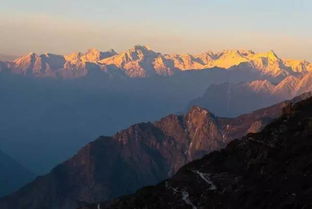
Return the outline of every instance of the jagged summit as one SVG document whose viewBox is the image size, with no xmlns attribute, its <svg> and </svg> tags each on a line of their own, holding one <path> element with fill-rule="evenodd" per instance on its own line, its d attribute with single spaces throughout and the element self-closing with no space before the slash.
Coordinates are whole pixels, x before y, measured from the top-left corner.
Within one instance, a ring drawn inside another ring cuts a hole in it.
<svg viewBox="0 0 312 209">
<path fill-rule="evenodd" d="M 186 118 L 195 118 L 193 119 L 199 118 L 199 116 L 205 117 L 208 118 L 215 118 L 216 116 L 208 110 L 205 108 L 195 105 L 193 106 L 192 106 L 186 114 Z"/>
<path fill-rule="evenodd" d="M 220 52 L 217 52 L 217 54 L 228 55 L 240 56 L 245 57 L 255 54 L 252 50 L 240 49 L 226 49 L 228 50 L 224 50 Z"/>
<path fill-rule="evenodd" d="M 84 53 L 80 52 L 76 52 L 72 53 L 69 55 L 65 55 L 65 59 L 69 62 L 74 63 L 96 62 L 97 62 L 103 59 L 113 56 L 117 54 L 113 49 L 108 51 L 101 51 L 95 48 L 90 48 L 92 49 L 88 49 L 87 52 Z"/>
<path fill-rule="evenodd" d="M 280 59 L 277 55 L 273 50 L 271 50 L 269 51 L 264 53 L 260 53 L 255 56 L 260 57 L 267 58 L 269 60 L 276 61 Z"/>
<path fill-rule="evenodd" d="M 58 69 L 50 69 L 54 74 L 47 74 L 41 71 L 36 71 L 37 76 L 43 75 L 44 76 L 52 75 L 55 77 L 67 75 L 74 71 L 75 77 L 87 76 L 89 69 L 87 63 L 91 63 L 96 64 L 97 68 L 105 72 L 109 69 L 115 71 L 119 71 L 130 77 L 148 77 L 157 75 L 166 76 L 170 76 L 179 71 L 201 70 L 205 70 L 213 68 L 232 69 L 244 69 L 248 71 L 252 71 L 257 72 L 262 75 L 281 79 L 289 75 L 300 76 L 312 71 L 312 64 L 306 61 L 285 59 L 279 58 L 273 50 L 262 53 L 256 53 L 251 50 L 246 50 L 242 49 L 238 50 L 234 49 L 217 52 L 208 51 L 200 54 L 164 54 L 154 51 L 150 47 L 142 45 L 135 45 L 134 47 L 119 53 L 113 50 L 105 51 L 101 51 L 95 48 L 91 48 L 85 53 L 79 52 L 75 52 L 68 55 L 62 56 L 65 61 L 63 68 L 65 72 Z M 14 72 L 25 72 L 25 65 L 29 66 L 29 72 L 33 71 L 31 63 L 41 55 L 33 53 L 19 58 L 13 61 Z M 45 69 L 45 66 L 37 67 L 41 69 Z M 50 56 L 45 56 L 48 60 Z M 50 65 L 52 65 L 51 60 Z"/>
<path fill-rule="evenodd" d="M 272 50 L 271 50 L 267 53 L 267 57 L 271 59 L 277 59 L 275 60 L 279 59 L 279 58 L 276 53 Z"/>
</svg>

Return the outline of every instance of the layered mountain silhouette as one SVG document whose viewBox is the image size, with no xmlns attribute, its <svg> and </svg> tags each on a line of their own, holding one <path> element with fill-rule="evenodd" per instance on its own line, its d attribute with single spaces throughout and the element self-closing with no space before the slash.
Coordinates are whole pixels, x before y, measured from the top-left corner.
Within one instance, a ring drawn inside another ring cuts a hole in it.
<svg viewBox="0 0 312 209">
<path fill-rule="evenodd" d="M 208 109 L 216 115 L 224 117 L 235 117 L 288 99 L 310 89 L 311 64 L 307 61 L 289 60 L 278 57 L 273 51 L 262 53 L 257 53 L 247 50 L 227 50 L 219 52 L 207 52 L 195 55 L 163 54 L 144 46 L 136 46 L 121 53 L 111 50 L 104 52 L 95 49 L 91 49 L 84 53 L 79 52 L 66 55 L 57 55 L 49 53 L 41 54 L 31 53 L 13 60 L 0 61 L 0 112 L 2 116 L 0 120 L 0 145 L 12 157 L 38 174 L 46 173 L 53 167 L 71 156 L 81 147 L 100 135 L 111 135 L 116 132 L 140 121 L 153 121 L 170 113 L 184 112 L 192 106 L 197 105 Z M 253 127 L 263 126 L 261 122 L 255 122 Z M 216 137 L 220 137 L 222 130 L 216 132 Z M 216 146 L 224 143 L 218 142 Z M 189 102 L 195 98 L 195 102 Z"/>
<path fill-rule="evenodd" d="M 83 209 L 124 209 L 128 208 L 165 209 L 193 209 L 202 208 L 213 209 L 217 208 L 222 209 L 248 209 L 252 208 L 257 209 L 272 208 L 279 209 L 312 208 L 312 160 L 312 125 L 312 98 L 294 104 L 289 104 L 284 108 L 282 116 L 274 121 L 259 133 L 249 134 L 238 140 L 233 141 L 223 150 L 214 152 L 201 159 L 188 164 L 182 168 L 172 177 L 155 186 L 143 188 L 132 195 L 125 196 L 108 202 L 98 203 L 83 207 Z"/>
<path fill-rule="evenodd" d="M 112 73 L 99 71 L 94 64 L 87 64 L 95 68 L 86 76 L 75 79 L 54 79 L 49 77 L 45 78 L 30 76 L 21 76 L 6 71 L 0 74 L 0 112 L 1 116 L 0 121 L 0 146 L 16 159 L 39 174 L 45 173 L 53 167 L 73 155 L 81 147 L 100 135 L 110 135 L 133 124 L 143 121 L 153 121 L 171 113 L 184 111 L 191 100 L 203 94 L 205 89 L 212 83 L 222 83 L 227 81 L 229 77 L 237 82 L 258 79 L 258 75 L 251 72 L 228 71 L 217 69 L 194 71 L 184 71 L 169 77 L 157 76 L 142 78 L 129 78 L 120 71 Z M 32 155 L 39 156 L 33 159 Z"/>
<path fill-rule="evenodd" d="M 264 53 L 256 53 L 250 50 L 226 50 L 219 52 L 214 52 L 210 51 L 203 53 L 191 55 L 192 54 L 165 54 L 157 52 L 148 47 L 138 45 L 130 49 L 120 53 L 113 50 L 103 52 L 96 49 L 91 49 L 84 53 L 79 52 L 68 55 L 57 55 L 48 53 L 40 55 L 33 53 L 20 57 L 13 61 L 5 63 L 7 70 L 18 74 L 29 75 L 40 77 L 51 77 L 72 78 L 83 77 L 94 71 L 100 71 L 115 75 L 124 75 L 130 77 L 148 77 L 157 75 L 162 76 L 170 76 L 180 71 L 199 70 L 204 70 L 214 68 L 249 71 L 253 71 L 266 76 L 280 79 L 290 75 L 298 76 L 312 71 L 312 64 L 306 61 L 283 59 L 280 58 L 272 51 Z"/>
<path fill-rule="evenodd" d="M 0 151 L 0 196 L 3 196 L 13 192 L 20 188 L 22 186 L 34 179 L 34 174 L 26 168 L 6 154 Z"/>
<path fill-rule="evenodd" d="M 190 106 L 197 105 L 208 108 L 217 114 L 222 115 L 228 115 L 226 114 L 235 115 L 240 114 L 244 111 L 249 111 L 283 101 L 312 90 L 312 73 L 308 73 L 300 77 L 293 76 L 291 75 L 286 77 L 278 83 L 274 83 L 267 80 L 256 80 L 247 82 L 231 83 L 227 83 L 211 85 L 202 96 L 190 102 Z"/>
<path fill-rule="evenodd" d="M 128 194 L 143 186 L 155 184 L 169 177 L 185 164 L 201 157 L 210 152 L 224 148 L 229 142 L 246 134 L 259 131 L 267 124 L 282 114 L 282 110 L 290 104 L 309 96 L 309 93 L 290 101 L 288 101 L 235 118 L 221 118 L 214 115 L 207 110 L 196 106 L 192 107 L 186 115 L 170 115 L 152 123 L 139 123 L 119 132 L 111 137 L 101 137 L 82 148 L 74 157 L 54 168 L 49 174 L 39 177 L 34 181 L 13 194 L 1 199 L 0 204 L 1 209 L 21 208 L 42 209 L 68 209 L 75 208 L 82 204 L 107 200 L 121 195 Z"/>
</svg>

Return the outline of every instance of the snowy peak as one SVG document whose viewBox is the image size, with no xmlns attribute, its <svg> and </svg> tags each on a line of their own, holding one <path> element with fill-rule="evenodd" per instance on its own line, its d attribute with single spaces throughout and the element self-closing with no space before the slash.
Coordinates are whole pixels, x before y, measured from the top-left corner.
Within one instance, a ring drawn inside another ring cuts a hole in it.
<svg viewBox="0 0 312 209">
<path fill-rule="evenodd" d="M 25 74 L 25 72 L 36 72 L 40 69 L 45 69 L 45 66 L 39 67 L 41 58 L 49 61 L 50 71 L 59 71 L 59 68 L 64 68 L 65 72 L 60 72 L 58 75 L 75 74 L 76 71 L 84 73 L 79 73 L 74 77 L 84 76 L 88 74 L 89 69 L 88 64 L 93 64 L 93 70 L 96 65 L 97 69 L 107 72 L 119 71 L 130 77 L 148 77 L 157 75 L 166 76 L 170 76 L 179 71 L 204 70 L 214 68 L 218 68 L 235 70 L 243 69 L 247 71 L 257 72 L 262 76 L 267 76 L 279 80 L 291 75 L 298 77 L 306 74 L 312 71 L 312 64 L 306 61 L 286 59 L 279 58 L 273 50 L 262 53 L 256 53 L 250 50 L 226 50 L 219 52 L 208 51 L 200 54 L 164 54 L 156 52 L 147 46 L 135 45 L 134 47 L 120 53 L 113 50 L 103 51 L 93 48 L 84 53 L 80 52 L 76 52 L 65 56 L 57 55 L 59 60 L 65 60 L 64 66 L 60 67 L 61 61 L 54 65 L 52 60 L 55 60 L 51 54 L 38 55 L 34 53 L 21 57 L 13 61 L 13 71 Z"/>
<path fill-rule="evenodd" d="M 273 50 L 271 50 L 267 53 L 267 57 L 272 60 L 279 60 L 280 59 Z"/>
<path fill-rule="evenodd" d="M 113 50 L 103 52 L 97 49 L 94 48 L 90 49 L 85 53 L 77 52 L 75 52 L 69 55 L 65 55 L 65 60 L 71 63 L 80 63 L 93 62 L 95 63 L 103 59 L 116 55 L 117 53 Z"/>
<path fill-rule="evenodd" d="M 227 50 L 225 51 L 224 51 L 220 54 L 218 59 L 216 61 L 215 59 L 214 66 L 217 67 L 226 68 L 226 69 L 240 64 L 248 61 L 248 59 L 249 53 L 246 54 L 247 51 L 231 50 Z"/>
<path fill-rule="evenodd" d="M 156 55 L 156 52 L 155 52 L 148 47 L 139 45 L 134 46 L 134 47 L 119 54 L 116 54 L 116 56 L 110 58 L 116 61 L 120 64 L 121 59 L 126 65 L 126 62 L 136 61 L 137 60 L 141 60 L 147 57 Z M 105 63 L 105 60 L 103 60 L 103 63 Z"/>
<path fill-rule="evenodd" d="M 223 58 L 222 57 L 226 58 L 230 57 L 234 59 L 237 59 L 246 58 L 254 54 L 254 52 L 250 50 L 225 50 L 221 52 L 219 52 L 219 58 Z"/>
<path fill-rule="evenodd" d="M 265 58 L 272 61 L 276 61 L 280 60 L 280 59 L 273 50 L 268 51 L 270 52 L 256 54 L 255 57 L 258 57 Z"/>
<path fill-rule="evenodd" d="M 100 61 L 101 65 L 111 66 L 115 67 L 115 68 L 123 71 L 130 77 L 146 77 L 152 75 L 156 73 L 155 69 L 154 64 L 155 59 L 160 55 L 148 47 L 144 46 L 137 45 L 132 48 L 128 50 L 116 55 Z"/>
<path fill-rule="evenodd" d="M 121 54 L 128 57 L 129 59 L 130 57 L 130 61 L 141 60 L 150 58 L 154 58 L 158 54 L 150 48 L 146 46 L 137 45 L 123 53 Z"/>
<path fill-rule="evenodd" d="M 91 61 L 95 62 L 109 57 L 113 56 L 117 54 L 118 53 L 113 50 L 113 49 L 109 51 L 104 52 L 97 50 L 99 49 L 91 48 L 93 49 L 89 49 L 85 54 L 85 60 Z"/>
<path fill-rule="evenodd" d="M 55 77 L 55 71 L 56 71 L 63 67 L 65 60 L 63 56 L 51 54 L 49 53 L 38 55 L 35 53 L 29 53 L 28 55 L 15 59 L 13 62 L 9 63 L 9 68 L 11 68 L 13 72 L 18 73 L 25 74 L 23 75 L 29 74 L 33 74 L 37 76 L 48 77 Z"/>
<path fill-rule="evenodd" d="M 312 72 L 312 64 L 304 60 L 299 60 L 285 59 L 284 62 L 285 66 L 289 67 L 290 68 L 295 72 L 300 73 Z"/>
</svg>

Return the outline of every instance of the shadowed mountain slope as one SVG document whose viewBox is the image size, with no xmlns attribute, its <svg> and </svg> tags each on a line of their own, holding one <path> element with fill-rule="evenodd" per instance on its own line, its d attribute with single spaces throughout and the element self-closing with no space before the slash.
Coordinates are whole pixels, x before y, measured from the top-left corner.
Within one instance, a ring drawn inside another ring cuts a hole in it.
<svg viewBox="0 0 312 209">
<path fill-rule="evenodd" d="M 190 109 L 186 115 L 170 115 L 153 123 L 142 123 L 134 125 L 110 137 L 101 137 L 81 149 L 74 157 L 54 168 L 49 174 L 40 177 L 17 192 L 0 200 L 0 207 L 4 209 L 18 208 L 37 209 L 69 209 L 78 207 L 80 203 L 102 201 L 133 192 L 140 187 L 157 183 L 174 174 L 182 166 L 191 161 L 199 158 L 210 152 L 224 148 L 229 142 L 250 132 L 256 132 L 260 130 L 267 124 L 282 113 L 282 109 L 292 101 L 287 101 L 283 103 L 232 119 L 217 117 L 205 109 L 196 106 Z M 297 97 L 296 101 L 302 99 Z"/>
<path fill-rule="evenodd" d="M 312 90 L 312 73 L 308 73 L 303 76 L 297 77 L 291 75 L 286 77 L 277 83 L 270 82 L 269 80 L 257 80 L 246 82 L 217 84 L 209 86 L 203 95 L 191 101 L 189 106 L 198 105 L 209 109 L 219 115 L 224 115 L 235 116 L 247 111 L 250 111 L 268 106 L 294 97 L 310 91 Z"/>
<path fill-rule="evenodd" d="M 286 209 L 312 208 L 312 140 L 312 98 L 303 101 L 285 106 L 283 115 L 269 125 L 259 133 L 247 135 L 240 140 L 233 141 L 223 150 L 214 152 L 201 159 L 188 164 L 182 168 L 171 178 L 155 186 L 143 188 L 132 195 L 122 197 L 109 202 L 101 203 L 83 207 L 83 209 L 123 209 L 130 208 L 159 209 L 195 209 L 202 208 L 213 209 L 217 208 L 222 209 L 253 209 Z"/>
</svg>

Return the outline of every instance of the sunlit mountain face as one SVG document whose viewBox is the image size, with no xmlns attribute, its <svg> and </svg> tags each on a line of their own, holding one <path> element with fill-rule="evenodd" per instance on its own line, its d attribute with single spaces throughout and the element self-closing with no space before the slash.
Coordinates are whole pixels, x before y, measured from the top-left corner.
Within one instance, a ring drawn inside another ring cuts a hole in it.
<svg viewBox="0 0 312 209">
<path fill-rule="evenodd" d="M 196 0 L 127 0 L 18 0 L 0 1 L 0 209 L 308 209 L 312 208 L 312 149 L 311 144 L 312 134 L 312 40 L 312 0 L 265 0 L 257 1 L 235 0 L 212 1 Z"/>
<path fill-rule="evenodd" d="M 2 134 L 0 144 L 6 152 L 38 174 L 45 173 L 55 165 L 69 157 L 82 146 L 100 135 L 110 135 L 137 122 L 156 120 L 170 113 L 184 112 L 193 105 L 199 105 L 220 116 L 227 117 L 233 117 L 289 99 L 310 90 L 311 63 L 307 61 L 285 59 L 281 58 L 272 51 L 259 53 L 249 50 L 226 50 L 218 52 L 209 51 L 198 54 L 169 54 L 158 52 L 148 47 L 138 45 L 123 52 L 118 52 L 114 50 L 102 51 L 91 49 L 84 53 L 77 52 L 66 55 L 57 55 L 49 53 L 41 54 L 31 53 L 9 61 L 0 61 L 0 96 L 1 100 L 0 111 L 3 116 L 0 120 Z"/>
<path fill-rule="evenodd" d="M 103 52 L 96 49 L 91 49 L 84 53 L 79 52 L 66 55 L 57 55 L 48 53 L 40 55 L 33 53 L 20 57 L 11 62 L 4 63 L 4 68 L 14 73 L 26 75 L 32 75 L 37 77 L 74 78 L 86 76 L 93 71 L 101 71 L 110 74 L 119 73 L 132 78 L 139 78 L 155 76 L 171 76 L 178 72 L 184 71 L 201 70 L 205 70 L 213 68 L 219 68 L 229 70 L 254 70 L 264 75 L 276 78 L 282 78 L 289 75 L 299 76 L 312 71 L 312 64 L 303 60 L 292 60 L 279 58 L 273 51 L 262 53 L 256 53 L 250 50 L 226 50 L 219 52 L 214 52 L 210 51 L 198 54 L 165 54 L 157 52 L 148 47 L 138 45 L 128 50 L 120 53 L 113 50 Z"/>
<path fill-rule="evenodd" d="M 235 0 L 212 1 L 196 0 L 127 0 L 14 0 L 0 1 L 0 209 L 312 209 L 312 119 L 312 38 L 312 0 L 265 0 L 257 1 Z"/>
</svg>

